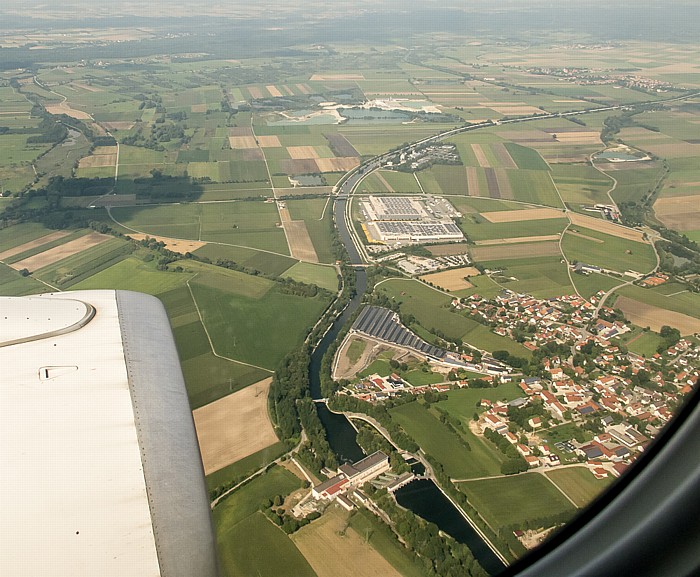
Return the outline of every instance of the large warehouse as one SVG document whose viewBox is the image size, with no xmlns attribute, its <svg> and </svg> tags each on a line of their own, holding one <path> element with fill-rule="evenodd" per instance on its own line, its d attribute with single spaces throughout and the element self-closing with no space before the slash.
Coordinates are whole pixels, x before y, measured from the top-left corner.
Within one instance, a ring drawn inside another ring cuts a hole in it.
<svg viewBox="0 0 700 577">
<path fill-rule="evenodd" d="M 0 574 L 15 577 L 49 575 L 55 577 L 85 575 L 113 576 L 216 577 L 217 569 L 214 535 L 198 445 L 181 370 L 167 316 L 159 300 L 143 294 L 121 291 L 81 291 L 28 297 L 0 297 L 0 363 L 1 371 L 0 404 L 3 408 L 0 442 L 2 464 Z"/>
</svg>

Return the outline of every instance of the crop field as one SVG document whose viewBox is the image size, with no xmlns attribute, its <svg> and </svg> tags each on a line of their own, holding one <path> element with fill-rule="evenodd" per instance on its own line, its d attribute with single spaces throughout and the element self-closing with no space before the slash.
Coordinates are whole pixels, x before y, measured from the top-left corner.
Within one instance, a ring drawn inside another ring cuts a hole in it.
<svg viewBox="0 0 700 577">
<path fill-rule="evenodd" d="M 479 246 L 470 249 L 470 253 L 473 259 L 478 262 L 499 260 L 520 259 L 529 256 L 535 257 L 560 255 L 561 253 L 559 249 L 558 242 L 550 241 L 545 242 L 523 243 L 489 246 Z"/>
<path fill-rule="evenodd" d="M 42 236 L 38 238 L 18 245 L 0 252 L 0 261 L 8 261 L 14 257 L 40 248 L 71 234 L 69 231 L 57 231 Z"/>
<path fill-rule="evenodd" d="M 615 278 L 601 274 L 593 273 L 586 275 L 584 274 L 572 273 L 573 282 L 581 296 L 587 299 L 594 295 L 600 290 L 607 291 L 621 283 L 620 279 Z"/>
<path fill-rule="evenodd" d="M 507 174 L 516 200 L 555 207 L 563 207 L 551 178 L 549 173 L 545 171 L 521 170 L 516 171 L 508 171 Z"/>
<path fill-rule="evenodd" d="M 338 291 L 338 276 L 334 268 L 329 266 L 322 266 L 309 263 L 299 262 L 287 270 L 283 275 L 298 281 L 313 284 L 333 292 Z"/>
<path fill-rule="evenodd" d="M 571 221 L 572 225 L 585 228 L 609 235 L 615 236 L 624 239 L 641 243 L 645 242 L 643 238 L 643 233 L 639 231 L 610 222 L 602 219 L 575 213 L 569 213 L 569 217 Z"/>
<path fill-rule="evenodd" d="M 51 291 L 50 287 L 42 283 L 31 277 L 23 277 L 17 271 L 6 265 L 0 262 L 0 295 L 5 296 L 18 296 L 43 293 Z"/>
<path fill-rule="evenodd" d="M 583 263 L 590 264 L 622 272 L 632 270 L 642 273 L 650 272 L 656 264 L 653 249 L 650 245 L 606 234 L 578 226 L 572 230 L 580 235 L 571 234 L 567 231 L 562 241 L 562 247 L 569 261 L 576 260 Z"/>
<path fill-rule="evenodd" d="M 473 285 L 466 279 L 470 277 L 479 275 L 480 271 L 473 267 L 464 267 L 422 276 L 421 280 L 431 283 L 446 291 L 456 291 L 473 287 Z"/>
<path fill-rule="evenodd" d="M 491 223 L 518 222 L 533 220 L 540 220 L 556 218 L 562 218 L 562 211 L 548 208 L 540 208 L 538 209 L 528 209 L 509 211 L 504 210 L 491 212 L 482 212 L 481 216 Z"/>
<path fill-rule="evenodd" d="M 611 482 L 609 478 L 598 480 L 586 467 L 575 467 L 550 471 L 545 472 L 545 476 L 568 496 L 571 500 L 575 502 L 578 508 L 583 508 L 592 502 Z"/>
<path fill-rule="evenodd" d="M 239 478 L 243 478 L 262 468 L 282 455 L 286 452 L 286 445 L 280 441 L 268 447 L 243 458 L 236 462 L 206 476 L 207 490 L 212 491 L 228 483 L 232 480 Z"/>
<path fill-rule="evenodd" d="M 390 410 L 391 416 L 421 447 L 426 453 L 439 461 L 443 466 L 447 474 L 451 477 L 459 479 L 498 474 L 500 466 L 496 453 L 492 453 L 490 459 L 476 458 L 472 453 L 475 449 L 467 450 L 456 434 L 436 418 L 422 405 L 417 402 L 411 402 Z M 487 455 L 486 451 L 482 451 L 481 457 Z M 468 440 L 470 448 L 473 439 Z"/>
<path fill-rule="evenodd" d="M 681 231 L 694 230 L 699 226 L 700 220 L 700 195 L 690 195 L 686 196 L 664 197 L 658 199 L 654 204 L 653 208 L 657 218 L 667 227 Z"/>
<path fill-rule="evenodd" d="M 671 326 L 678 329 L 683 336 L 695 333 L 700 332 L 700 319 L 645 303 L 630 298 L 625 296 L 619 296 L 615 302 L 615 307 L 623 311 L 627 319 L 636 325 L 642 327 L 649 327 L 658 333 L 664 325 Z"/>
<path fill-rule="evenodd" d="M 288 256 L 259 251 L 254 249 L 220 244 L 209 243 L 194 252 L 199 256 L 211 259 L 212 263 L 220 259 L 233 261 L 246 267 L 270 274 L 276 275 L 280 275 L 287 270 L 298 261 Z"/>
<path fill-rule="evenodd" d="M 390 577 L 402 577 L 400 573 L 372 547 L 368 548 L 362 535 L 352 528 L 348 528 L 350 514 L 336 505 L 328 509 L 321 518 L 302 528 L 292 535 L 291 539 L 309 563 L 318 577 L 336 577 L 340 575 L 351 575 L 361 577 L 372 577 L 378 575 Z"/>
<path fill-rule="evenodd" d="M 494 275 L 494 280 L 513 291 L 531 294 L 539 298 L 545 298 L 574 293 L 573 288 L 570 283 L 566 267 L 559 257 L 531 257 L 517 260 L 501 261 L 488 261 L 481 263 L 485 268 L 498 269 L 504 271 L 499 275 Z"/>
<path fill-rule="evenodd" d="M 107 236 L 105 240 L 83 249 L 57 261 L 51 262 L 37 271 L 34 275 L 39 279 L 51 285 L 66 288 L 70 287 L 96 273 L 107 268 L 128 256 L 133 250 L 133 246 L 127 241 Z M 13 267 L 17 267 L 19 263 L 14 263 Z"/>
<path fill-rule="evenodd" d="M 612 186 L 612 180 L 591 167 L 584 165 L 555 164 L 552 168 L 552 177 L 564 201 L 569 204 L 587 205 L 591 206 L 598 203 L 609 204 L 609 199 L 606 193 Z"/>
<path fill-rule="evenodd" d="M 313 325 L 327 303 L 319 297 L 311 298 L 285 294 L 275 285 L 264 295 L 257 298 L 222 288 L 213 288 L 202 283 L 197 277 L 191 283 L 191 288 L 217 353 L 232 359 L 274 370 L 285 353 L 303 340 L 307 329 Z"/>
<path fill-rule="evenodd" d="M 576 509 L 546 477 L 537 473 L 528 473 L 523 475 L 484 480 L 472 481 L 459 484 L 459 489 L 466 494 L 469 500 L 491 526 L 497 530 L 502 527 L 515 525 L 546 516 L 567 513 L 574 516 Z"/>
<path fill-rule="evenodd" d="M 479 215 L 467 215 L 462 220 L 461 227 L 468 238 L 474 241 L 491 240 L 511 238 L 525 238 L 529 237 L 554 235 L 562 232 L 566 226 L 568 222 L 565 218 L 538 220 L 533 220 L 517 222 L 489 223 Z"/>
<path fill-rule="evenodd" d="M 268 378 L 211 403 L 194 411 L 193 415 L 205 472 L 207 475 L 276 443 L 278 439 L 270 422 L 267 409 L 267 398 L 272 377 Z"/>
</svg>

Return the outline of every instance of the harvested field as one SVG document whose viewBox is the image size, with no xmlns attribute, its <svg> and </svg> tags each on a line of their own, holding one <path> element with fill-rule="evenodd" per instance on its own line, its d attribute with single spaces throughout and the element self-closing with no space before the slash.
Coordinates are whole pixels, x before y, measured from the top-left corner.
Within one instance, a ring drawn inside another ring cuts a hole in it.
<svg viewBox="0 0 700 577">
<path fill-rule="evenodd" d="M 77 82 L 73 82 L 72 84 L 77 87 L 85 90 L 89 92 L 101 92 L 105 91 L 101 88 Z"/>
<path fill-rule="evenodd" d="M 682 231 L 695 230 L 700 226 L 700 195 L 688 195 L 690 196 L 668 197 L 663 197 L 658 199 L 653 206 L 657 218 L 664 223 L 667 227 Z"/>
<path fill-rule="evenodd" d="M 229 139 L 230 145 L 232 149 L 252 149 L 257 148 L 256 140 L 254 136 L 230 136 Z"/>
<path fill-rule="evenodd" d="M 201 103 L 203 104 L 192 104 L 190 108 L 192 113 L 206 113 L 207 109 L 207 104 L 205 103 Z"/>
<path fill-rule="evenodd" d="M 596 132 L 585 132 L 582 131 L 578 132 L 553 132 L 553 135 L 556 135 L 556 140 L 565 144 L 600 144 L 600 133 Z"/>
<path fill-rule="evenodd" d="M 58 231 L 41 237 L 32 241 L 17 246 L 0 253 L 0 261 L 2 261 L 13 256 L 38 247 L 45 244 L 52 242 L 70 234 L 72 234 L 68 231 Z"/>
<path fill-rule="evenodd" d="M 514 199 L 514 196 L 511 183 L 508 177 L 508 173 L 507 169 L 503 168 L 497 168 L 493 170 L 495 170 L 496 182 L 497 180 L 500 196 L 501 198 L 506 199 Z"/>
<path fill-rule="evenodd" d="M 514 222 L 560 218 L 564 214 L 559 210 L 548 208 L 539 208 L 535 209 L 531 209 L 508 211 L 484 212 L 480 214 L 491 223 Z"/>
<path fill-rule="evenodd" d="M 366 79 L 362 74 L 315 74 L 309 79 L 312 81 L 321 81 L 344 80 L 351 80 L 358 81 Z"/>
<path fill-rule="evenodd" d="M 263 136 L 258 136 L 258 143 L 260 147 L 265 148 L 280 147 L 282 146 L 280 142 L 279 137 L 275 135 L 267 135 Z"/>
<path fill-rule="evenodd" d="M 494 239 L 475 241 L 475 245 L 480 246 L 485 246 L 505 244 L 517 244 L 529 242 L 543 242 L 560 239 L 558 234 L 553 234 L 551 235 L 546 235 L 526 237 L 518 237 Z"/>
<path fill-rule="evenodd" d="M 311 159 L 296 159 L 298 160 L 283 159 L 280 163 L 285 173 L 289 175 L 311 174 L 319 172 L 319 165 L 317 164 L 317 160 Z"/>
<path fill-rule="evenodd" d="M 305 221 L 300 220 L 283 222 L 283 226 L 286 234 L 290 252 L 292 257 L 304 261 L 317 263 L 319 260 L 313 244 L 307 229 Z"/>
<path fill-rule="evenodd" d="M 448 291 L 455 291 L 470 288 L 474 285 L 465 279 L 465 277 L 472 277 L 481 274 L 475 267 L 464 267 L 460 268 L 444 271 L 421 276 L 420 279 L 433 284 Z"/>
<path fill-rule="evenodd" d="M 70 117 L 80 120 L 91 120 L 92 118 L 88 113 L 80 110 L 72 109 L 65 101 L 59 105 L 54 105 L 45 107 L 48 113 L 55 115 L 59 115 L 64 114 Z"/>
<path fill-rule="evenodd" d="M 627 228 L 613 223 L 609 221 L 572 212 L 567 212 L 568 216 L 572 224 L 614 236 L 638 242 L 645 242 L 643 238 L 643 233 L 639 231 Z"/>
<path fill-rule="evenodd" d="M 488 160 L 480 144 L 475 144 L 471 144 L 472 151 L 473 151 L 478 163 L 480 167 L 487 168 L 492 167 Z"/>
<path fill-rule="evenodd" d="M 615 302 L 615 307 L 621 309 L 625 314 L 626 318 L 636 325 L 642 327 L 649 327 L 654 331 L 659 332 L 662 326 L 668 325 L 678 329 L 683 336 L 692 334 L 700 331 L 700 320 L 684 314 L 649 305 L 627 297 L 619 296 Z"/>
<path fill-rule="evenodd" d="M 347 157 L 341 157 L 339 158 L 317 158 L 316 161 L 318 168 L 321 172 L 345 172 L 351 170 L 360 164 L 359 158 Z"/>
<path fill-rule="evenodd" d="M 241 157 L 243 161 L 264 161 L 265 157 L 263 151 L 259 148 L 248 148 L 246 149 L 241 149 L 240 151 Z"/>
<path fill-rule="evenodd" d="M 374 549 L 367 546 L 363 538 L 351 528 L 347 527 L 347 515 L 336 507 L 330 509 L 320 518 L 291 535 L 291 539 L 319 577 L 337 577 L 341 576 L 366 577 L 401 577 L 400 573 Z"/>
<path fill-rule="evenodd" d="M 79 168 L 102 167 L 115 166 L 117 159 L 117 146 L 109 146 L 107 147 L 96 147 L 91 155 L 80 159 L 79 164 Z"/>
<path fill-rule="evenodd" d="M 487 106 L 498 113 L 507 116 L 518 116 L 525 115 L 540 114 L 542 111 L 536 107 L 527 105 L 523 106 L 500 105 L 488 104 Z"/>
<path fill-rule="evenodd" d="M 478 175 L 475 167 L 467 167 L 466 170 L 467 176 L 467 180 L 468 192 L 469 196 L 482 196 L 480 189 Z"/>
<path fill-rule="evenodd" d="M 247 87 L 248 91 L 252 98 L 257 99 L 263 98 L 265 96 L 264 95 L 261 88 L 257 87 Z"/>
<path fill-rule="evenodd" d="M 193 414 L 205 473 L 207 475 L 271 445 L 278 441 L 267 414 L 267 397 L 272 377 L 259 382 L 195 410 Z"/>
<path fill-rule="evenodd" d="M 282 97 L 283 95 L 282 93 L 276 86 L 272 85 L 267 85 L 266 88 L 272 97 Z"/>
<path fill-rule="evenodd" d="M 184 254 L 188 252 L 192 252 L 206 245 L 206 242 L 187 240 L 176 239 L 167 237 L 137 233 L 129 233 L 128 236 L 138 241 L 148 238 L 154 239 L 159 242 L 163 242 L 167 248 L 167 249 L 177 253 Z"/>
<path fill-rule="evenodd" d="M 296 87 L 302 94 L 307 95 L 312 93 L 313 92 L 309 86 L 305 84 L 296 84 Z"/>
<path fill-rule="evenodd" d="M 336 156 L 341 157 L 359 157 L 360 155 L 348 140 L 342 135 L 337 133 L 325 134 L 325 136 L 331 149 Z"/>
<path fill-rule="evenodd" d="M 503 246 L 478 246 L 471 249 L 472 258 L 476 261 L 484 261 L 514 259 L 529 257 L 554 256 L 560 256 L 561 252 L 557 241 L 553 241 L 510 244 Z"/>
<path fill-rule="evenodd" d="M 435 245 L 425 247 L 435 256 L 448 256 L 455 255 L 466 254 L 468 250 L 468 246 L 466 244 L 462 244 L 450 243 L 451 244 Z"/>
<path fill-rule="evenodd" d="M 92 232 L 84 236 L 18 262 L 11 265 L 15 270 L 21 270 L 25 268 L 33 272 L 87 249 L 112 239 L 112 236 Z"/>
<path fill-rule="evenodd" d="M 109 130 L 122 130 L 124 131 L 129 130 L 133 127 L 135 123 L 131 121 L 116 121 L 112 122 L 103 122 L 104 126 Z"/>
<path fill-rule="evenodd" d="M 586 235 L 574 230 L 570 229 L 566 230 L 566 234 L 568 234 L 581 238 L 594 242 L 601 244 L 602 244 L 606 241 Z"/>
<path fill-rule="evenodd" d="M 503 143 L 495 143 L 490 146 L 495 155 L 498 159 L 502 166 L 502 167 L 507 168 L 517 169 L 518 168 L 516 164 L 513 160 L 511 156 Z"/>
<path fill-rule="evenodd" d="M 317 152 L 313 146 L 288 146 L 287 149 L 291 159 L 297 160 L 298 159 L 316 159 L 320 157 Z"/>
</svg>

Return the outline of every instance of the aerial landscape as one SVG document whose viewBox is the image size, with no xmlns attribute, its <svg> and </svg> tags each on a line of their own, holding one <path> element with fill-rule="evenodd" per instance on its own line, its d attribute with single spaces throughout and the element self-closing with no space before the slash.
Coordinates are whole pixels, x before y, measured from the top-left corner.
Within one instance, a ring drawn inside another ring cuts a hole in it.
<svg viewBox="0 0 700 577">
<path fill-rule="evenodd" d="M 411 9 L 401 2 L 208 4 L 200 9 L 176 0 L 145 5 L 118 0 L 109 7 L 80 0 L 58 3 L 9 0 L 0 7 L 0 296 L 106 289 L 144 292 L 162 301 L 172 327 L 201 451 L 222 576 L 494 576 L 557 533 L 634 465 L 695 390 L 700 374 L 700 7 L 693 2 L 598 2 L 432 2 Z"/>
</svg>

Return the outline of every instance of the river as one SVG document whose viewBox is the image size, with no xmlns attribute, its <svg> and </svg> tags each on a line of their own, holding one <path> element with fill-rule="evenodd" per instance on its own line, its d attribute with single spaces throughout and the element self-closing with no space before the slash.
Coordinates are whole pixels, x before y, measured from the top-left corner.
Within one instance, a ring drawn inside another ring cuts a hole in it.
<svg viewBox="0 0 700 577">
<path fill-rule="evenodd" d="M 504 565 L 478 534 L 431 480 L 425 479 L 413 482 L 396 492 L 398 503 L 429 521 L 434 523 L 443 531 L 462 543 L 467 545 L 480 565 L 491 575 L 495 575 L 504 569 Z M 310 368 L 310 386 L 312 398 L 318 400 L 323 398 L 320 385 L 321 362 L 329 346 L 335 341 L 344 325 L 360 305 L 367 286 L 366 272 L 363 268 L 355 267 L 356 293 L 342 314 L 333 324 L 311 355 Z M 331 448 L 342 462 L 356 461 L 366 456 L 356 440 L 356 430 L 344 415 L 332 413 L 324 403 L 316 403 L 317 410 Z M 349 255 L 351 264 L 363 264 L 354 245 L 345 219 L 346 199 L 342 198 L 335 201 L 334 210 L 337 229 Z"/>
</svg>

